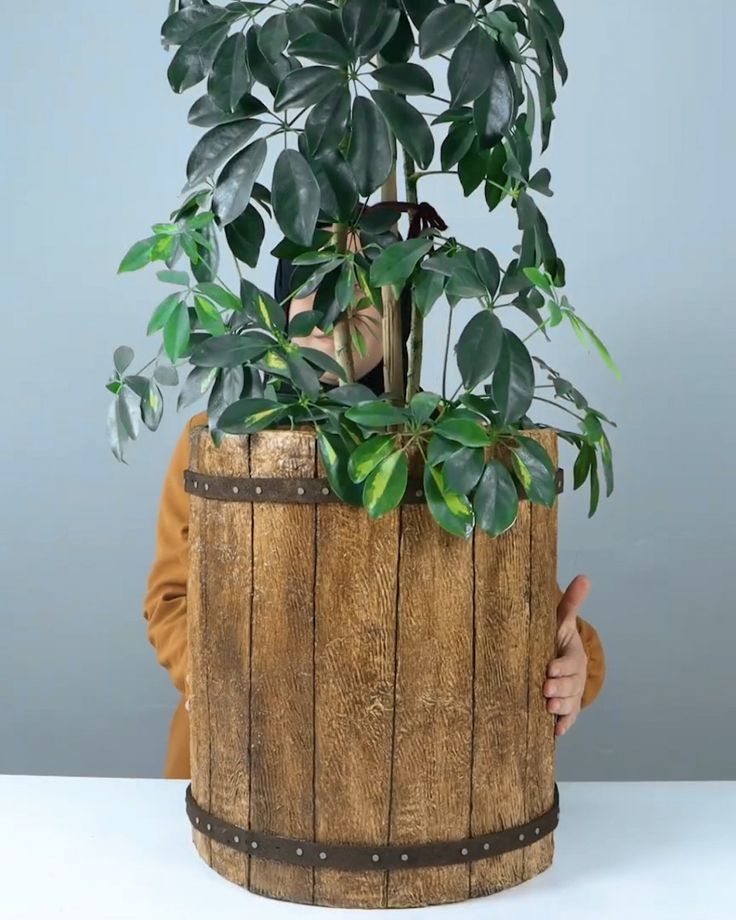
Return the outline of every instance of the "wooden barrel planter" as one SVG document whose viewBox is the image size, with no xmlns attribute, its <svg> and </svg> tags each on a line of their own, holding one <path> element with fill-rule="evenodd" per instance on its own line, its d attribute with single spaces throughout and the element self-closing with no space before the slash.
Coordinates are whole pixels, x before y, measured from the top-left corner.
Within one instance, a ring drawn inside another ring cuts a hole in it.
<svg viewBox="0 0 736 920">
<path fill-rule="evenodd" d="M 191 778 L 186 805 L 198 853 L 215 871 L 247 889 L 269 897 L 324 906 L 383 908 L 431 905 L 488 895 L 534 877 L 551 864 L 559 810 L 555 780 L 554 715 L 547 712 L 542 689 L 548 662 L 555 654 L 557 587 L 557 501 L 550 509 L 523 499 L 515 525 L 496 539 L 477 529 L 467 541 L 449 534 L 435 522 L 416 487 L 408 490 L 401 507 L 377 520 L 330 493 L 312 428 L 273 429 L 246 436 L 227 435 L 216 448 L 205 425 L 192 429 L 190 463 L 184 482 L 190 497 L 188 616 L 191 683 Z M 523 432 L 541 441 L 557 466 L 557 433 L 549 428 Z M 410 458 L 410 475 L 421 481 L 421 458 Z"/>
</svg>

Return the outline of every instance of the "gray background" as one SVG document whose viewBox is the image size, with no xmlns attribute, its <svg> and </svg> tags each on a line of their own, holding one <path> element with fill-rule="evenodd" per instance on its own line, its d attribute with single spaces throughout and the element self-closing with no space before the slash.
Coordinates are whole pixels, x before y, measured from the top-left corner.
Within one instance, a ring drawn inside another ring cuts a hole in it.
<svg viewBox="0 0 736 920">
<path fill-rule="evenodd" d="M 736 779 L 733 576 L 734 554 L 733 296 L 734 212 L 734 86 L 726 39 L 736 33 L 736 9 L 728 0 L 706 0 L 695 8 L 684 0 L 563 0 L 571 78 L 562 91 L 550 149 L 540 164 L 551 168 L 556 197 L 544 204 L 555 241 L 568 266 L 569 298 L 607 344 L 624 375 L 622 383 L 564 327 L 554 331 L 551 345 L 535 336 L 536 350 L 619 425 L 611 430 L 617 488 L 592 519 L 587 519 L 587 492 L 566 491 L 560 505 L 559 580 L 564 587 L 578 571 L 593 579 L 584 615 L 598 627 L 608 658 L 609 676 L 601 696 L 557 747 L 561 779 Z M 140 604 L 152 555 L 159 490 L 175 439 L 198 405 L 177 416 L 173 401 L 157 434 L 144 431 L 127 467 L 116 463 L 105 442 L 105 422 L 112 349 L 122 342 L 136 347 L 141 365 L 155 353 L 143 334 L 151 309 L 163 296 L 152 269 L 117 277 L 119 258 L 177 205 L 187 156 L 201 131 L 186 125 L 186 112 L 198 89 L 176 98 L 168 88 L 158 33 L 166 2 L 131 0 L 124 7 L 82 0 L 54 3 L 2 3 L 4 35 L 1 173 L 5 227 L 0 266 L 3 283 L 2 380 L 2 583 L 0 662 L 0 772 L 159 776 L 176 694 L 147 641 Z M 516 239 L 512 217 L 487 216 L 481 196 L 463 200 L 453 177 L 420 187 L 462 241 L 507 252 Z M 438 387 L 443 343 L 439 309 L 430 322 L 423 386 Z M 255 281 L 270 285 L 274 260 L 266 253 L 278 237 L 272 230 Z M 536 419 L 566 426 L 570 417 L 541 403 Z M 563 443 L 561 460 L 569 483 L 574 452 Z"/>
</svg>

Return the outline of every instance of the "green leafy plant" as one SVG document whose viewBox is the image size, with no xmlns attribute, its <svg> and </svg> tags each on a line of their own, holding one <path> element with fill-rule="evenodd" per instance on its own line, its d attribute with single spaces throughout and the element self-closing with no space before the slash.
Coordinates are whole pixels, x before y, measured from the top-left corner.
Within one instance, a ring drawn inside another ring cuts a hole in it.
<svg viewBox="0 0 736 920">
<path fill-rule="evenodd" d="M 612 450 L 602 425 L 611 423 L 576 387 L 528 349 L 529 339 L 565 323 L 620 376 L 604 344 L 561 292 L 566 275 L 539 202 L 551 194 L 549 170 L 532 168 L 533 144 L 548 148 L 558 84 L 566 82 L 567 68 L 560 43 L 565 24 L 554 0 L 443 2 L 436 0 L 325 0 L 211 3 L 206 0 L 171 0 L 161 33 L 165 49 L 176 48 L 168 68 L 169 85 L 178 94 L 203 83 L 203 92 L 189 108 L 188 122 L 204 129 L 186 164 L 185 202 L 126 252 L 119 273 L 163 262 L 157 276 L 170 291 L 152 312 L 147 332 L 162 337 L 156 357 L 132 374 L 133 351 L 125 345 L 115 349 L 107 432 L 114 455 L 122 462 L 125 444 L 161 422 L 165 387 L 179 387 L 177 409 L 206 397 L 211 438 L 284 426 L 313 425 L 331 484 L 341 498 L 377 517 L 397 507 L 409 483 L 407 453 L 412 444 L 422 452 L 427 506 L 441 527 L 466 538 L 476 525 L 495 537 L 517 520 L 519 484 L 531 501 L 550 506 L 555 501 L 555 470 L 547 451 L 523 431 L 540 427 L 528 415 L 534 400 L 554 404 L 577 420 L 577 430 L 554 429 L 577 449 L 573 487 L 590 482 L 589 517 L 598 508 L 601 468 L 608 496 L 613 490 Z M 462 196 L 482 193 L 490 213 L 506 203 L 515 211 L 521 238 L 507 267 L 486 247 L 473 248 L 442 232 L 445 223 L 427 220 L 404 239 L 397 229 L 403 211 L 412 217 L 428 207 L 418 201 L 418 187 L 425 175 L 456 175 Z M 315 292 L 314 310 L 296 316 L 287 333 L 285 305 L 249 280 L 247 269 L 257 266 L 265 233 L 264 216 L 275 221 L 284 236 L 270 252 L 295 264 L 293 296 Z M 353 350 L 364 347 L 353 318 L 372 305 L 382 314 L 385 352 L 401 357 L 386 362 L 385 391 L 381 397 L 354 379 Z M 441 394 L 420 390 L 424 319 L 442 303 L 448 306 Z M 454 309 L 468 298 L 480 307 L 460 332 L 453 350 L 462 382 L 451 395 L 445 387 Z M 292 340 L 315 329 L 334 334 L 336 359 Z M 233 292 L 219 275 L 221 232 L 239 271 L 240 289 Z M 404 388 L 399 299 L 411 293 L 411 323 Z M 501 322 L 507 311 L 520 311 L 532 328 L 522 339 Z M 260 181 L 269 144 L 280 144 L 269 186 Z M 446 63 L 442 90 L 422 62 L 435 58 Z M 485 449 L 497 444 L 511 452 L 508 467 Z M 407 201 L 395 202 L 399 159 Z M 348 233 L 360 239 L 358 252 L 347 248 Z M 330 386 L 321 379 L 327 371 L 340 383 Z M 376 193 L 383 206 L 369 206 Z"/>
</svg>

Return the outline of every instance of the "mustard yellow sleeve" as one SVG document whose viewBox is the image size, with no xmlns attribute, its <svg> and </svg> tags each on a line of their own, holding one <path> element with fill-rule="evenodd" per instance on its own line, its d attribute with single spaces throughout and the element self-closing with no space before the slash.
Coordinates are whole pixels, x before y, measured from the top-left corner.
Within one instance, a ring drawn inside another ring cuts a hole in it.
<svg viewBox="0 0 736 920">
<path fill-rule="evenodd" d="M 149 641 L 154 648 L 158 662 L 167 670 L 174 686 L 180 693 L 184 693 L 188 661 L 187 634 L 187 597 L 189 506 L 189 494 L 184 490 L 183 474 L 189 463 L 189 438 L 192 425 L 206 421 L 206 411 L 189 418 L 176 443 L 165 476 L 160 496 L 153 563 L 149 573 L 143 607 L 143 614 L 148 623 L 147 632 Z"/>
<path fill-rule="evenodd" d="M 599 694 L 605 680 L 606 672 L 606 662 L 603 647 L 596 629 L 586 620 L 578 616 L 576 622 L 577 628 L 582 640 L 588 660 L 587 665 L 587 675 L 585 687 L 581 701 L 581 708 L 587 707 Z M 558 603 L 564 593 L 558 583 Z"/>
</svg>

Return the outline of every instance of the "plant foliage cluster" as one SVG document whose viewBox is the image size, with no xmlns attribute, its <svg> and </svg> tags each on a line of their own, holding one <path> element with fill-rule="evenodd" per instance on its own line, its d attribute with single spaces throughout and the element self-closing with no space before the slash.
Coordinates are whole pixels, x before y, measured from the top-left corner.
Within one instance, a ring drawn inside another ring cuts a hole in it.
<svg viewBox="0 0 736 920">
<path fill-rule="evenodd" d="M 188 122 L 204 130 L 187 160 L 183 203 L 125 254 L 120 273 L 163 262 L 157 276 L 170 290 L 152 312 L 147 332 L 162 337 L 156 358 L 133 373 L 133 350 L 123 345 L 115 350 L 107 435 L 119 461 L 129 440 L 161 423 L 165 387 L 179 387 L 177 409 L 206 397 L 212 439 L 282 426 L 313 425 L 332 486 L 344 501 L 365 507 L 374 518 L 395 509 L 408 485 L 407 451 L 416 444 L 424 460 L 424 488 L 432 516 L 450 532 L 466 538 L 476 525 L 495 537 L 514 524 L 521 486 L 530 500 L 551 506 L 555 499 L 555 470 L 547 452 L 523 431 L 539 426 L 528 415 L 534 400 L 552 403 L 576 419 L 578 427 L 554 429 L 577 449 L 573 486 L 590 481 L 589 515 L 597 509 L 602 471 L 607 495 L 613 490 L 611 446 L 602 424 L 610 421 L 570 382 L 528 349 L 529 338 L 568 323 L 585 346 L 592 344 L 615 374 L 619 373 L 602 342 L 564 295 L 565 267 L 550 235 L 541 204 L 551 193 L 549 170 L 533 168 L 533 143 L 548 147 L 558 87 L 568 76 L 560 41 L 565 23 L 554 0 L 441 2 L 437 0 L 326 0 L 210 3 L 205 0 L 171 0 L 161 33 L 164 47 L 173 51 L 167 77 L 176 94 L 200 85 L 201 93 L 189 108 Z M 489 213 L 506 204 L 515 210 L 520 237 L 506 266 L 487 247 L 472 247 L 432 226 L 405 240 L 397 230 L 400 213 L 390 206 L 368 209 L 371 195 L 391 200 L 400 162 L 408 201 L 416 203 L 422 177 L 439 173 L 456 176 L 461 195 L 483 194 Z M 352 364 L 292 341 L 317 329 L 327 333 L 346 330 L 353 350 L 366 348 L 351 319 L 371 304 L 385 317 L 408 288 L 412 303 L 408 382 L 398 395 L 394 379 L 381 397 L 353 379 Z M 266 228 L 264 219 L 274 219 L 283 236 L 271 252 L 296 266 L 291 297 L 315 293 L 314 308 L 287 325 L 285 306 L 247 277 L 259 261 Z M 420 389 L 423 320 L 441 304 L 447 309 L 447 332 L 441 394 Z M 453 345 L 462 384 L 451 395 L 445 391 L 453 309 L 468 298 L 479 306 Z M 240 278 L 239 290 L 231 290 L 219 275 L 222 230 Z M 524 339 L 502 324 L 503 312 L 522 312 L 532 328 Z M 446 86 L 438 87 L 424 63 L 441 58 Z M 499 443 L 509 450 L 512 462 L 506 467 L 488 450 Z M 263 175 L 269 145 L 279 145 L 270 180 Z M 360 250 L 350 252 L 344 242 L 349 231 L 360 238 Z M 335 387 L 322 381 L 325 371 L 340 381 Z"/>
</svg>

